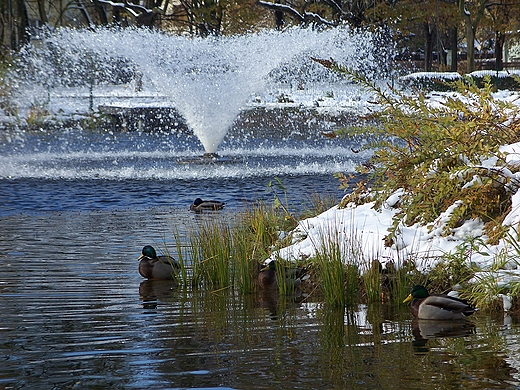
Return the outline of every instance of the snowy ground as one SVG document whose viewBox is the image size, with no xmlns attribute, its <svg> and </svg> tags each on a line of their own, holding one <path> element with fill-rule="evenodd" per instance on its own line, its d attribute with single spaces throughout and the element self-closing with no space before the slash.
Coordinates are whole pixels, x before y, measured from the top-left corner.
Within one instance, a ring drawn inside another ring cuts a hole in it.
<svg viewBox="0 0 520 390">
<path fill-rule="evenodd" d="M 60 120 L 89 115 L 91 106 L 95 112 L 99 106 L 109 106 L 130 108 L 135 107 L 152 107 L 156 108 L 175 107 L 174 102 L 167 96 L 152 88 L 136 92 L 135 87 L 132 83 L 125 85 L 109 85 L 97 86 L 91 91 L 87 88 L 56 88 L 46 89 L 35 87 L 31 90 L 24 91 L 14 102 L 18 109 L 18 117 L 8 117 L 0 109 L 0 122 L 8 123 L 17 120 L 23 122 L 35 106 L 46 110 L 52 118 Z M 335 85 L 328 83 L 311 83 L 300 88 L 287 85 L 277 85 L 258 94 L 254 94 L 243 106 L 244 110 L 258 106 L 273 107 L 310 107 L 326 112 L 333 112 L 337 110 L 354 110 L 361 113 L 367 109 L 366 101 L 370 98 L 369 94 L 361 91 L 359 87 L 351 84 Z"/>
</svg>

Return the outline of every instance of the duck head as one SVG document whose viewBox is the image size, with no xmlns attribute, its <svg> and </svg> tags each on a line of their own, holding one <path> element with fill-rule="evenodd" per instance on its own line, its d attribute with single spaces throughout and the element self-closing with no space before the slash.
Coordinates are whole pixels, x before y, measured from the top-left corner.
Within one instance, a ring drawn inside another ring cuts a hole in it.
<svg viewBox="0 0 520 390">
<path fill-rule="evenodd" d="M 429 294 L 427 290 L 424 286 L 420 285 L 417 285 L 412 288 L 411 292 L 403 302 L 404 303 L 408 302 L 415 298 L 418 299 L 423 299 L 428 298 Z"/>
<path fill-rule="evenodd" d="M 157 258 L 157 255 L 155 250 L 152 246 L 148 245 L 147 245 L 143 247 L 141 256 L 137 259 L 140 260 L 144 257 L 150 258 L 153 259 Z"/>
<path fill-rule="evenodd" d="M 262 267 L 261 267 L 260 271 L 268 271 L 266 270 L 276 271 L 276 263 L 274 260 L 266 264 Z"/>
</svg>

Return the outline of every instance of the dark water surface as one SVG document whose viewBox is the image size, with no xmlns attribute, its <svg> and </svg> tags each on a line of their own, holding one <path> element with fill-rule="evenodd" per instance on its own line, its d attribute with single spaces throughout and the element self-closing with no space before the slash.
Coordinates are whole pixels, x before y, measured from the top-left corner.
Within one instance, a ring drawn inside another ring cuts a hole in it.
<svg viewBox="0 0 520 390">
<path fill-rule="evenodd" d="M 256 296 L 239 297 L 229 290 L 213 292 L 183 290 L 167 281 L 144 281 L 137 272 L 137 257 L 142 244 L 165 238 L 157 247 L 173 246 L 173 227 L 182 231 L 201 217 L 170 208 L 156 208 L 146 210 L 63 212 L 11 216 L 0 219 L 0 257 L 2 272 L 0 279 L 0 309 L 2 316 L 0 350 L 0 386 L 7 388 L 202 388 L 226 387 L 236 389 L 275 388 L 430 388 L 520 388 L 517 352 L 520 338 L 517 318 L 491 318 L 477 315 L 474 319 L 475 329 L 445 327 L 428 330 L 432 323 L 414 324 L 406 307 L 396 308 L 384 305 L 361 305 L 337 311 L 311 300 L 300 302 L 293 297 Z M 419 341 L 414 333 L 419 327 L 424 332 L 442 332 L 449 337 Z"/>
<path fill-rule="evenodd" d="M 74 129 L 58 129 L 27 132 L 10 130 L 0 131 L 0 215 L 54 211 L 78 211 L 160 207 L 164 206 L 187 209 L 196 197 L 216 199 L 226 202 L 229 208 L 239 209 L 259 199 L 273 201 L 274 191 L 295 210 L 307 209 L 312 193 L 339 199 L 342 195 L 338 181 L 332 176 L 336 172 L 352 173 L 356 164 L 369 157 L 367 153 L 352 153 L 352 147 L 358 147 L 358 142 L 337 139 L 331 140 L 310 131 L 304 134 L 300 132 L 276 133 L 272 131 L 231 133 L 219 150 L 220 158 L 214 163 L 186 163 L 193 160 L 197 161 L 204 152 L 194 135 L 172 132 L 142 132 L 114 133 L 110 131 L 86 131 Z"/>
<path fill-rule="evenodd" d="M 137 258 L 143 245 L 154 244 L 162 253 L 167 246 L 175 256 L 175 235 L 184 240 L 193 227 L 209 215 L 192 215 L 186 210 L 195 196 L 220 198 L 229 204 L 219 217 L 231 218 L 253 199 L 273 200 L 266 183 L 281 177 L 293 209 L 304 209 L 310 192 L 342 196 L 332 175 L 336 171 L 352 172 L 353 163 L 367 156 L 349 153 L 351 145 L 309 138 L 228 143 L 222 154 L 246 157 L 240 163 L 205 166 L 176 164 L 178 157 L 198 154 L 196 143 L 178 143 L 172 135 L 87 133 L 70 131 L 53 134 L 7 134 L 0 148 L 0 388 L 77 389 L 132 388 L 142 389 L 215 388 L 250 389 L 338 389 L 361 388 L 451 389 L 455 388 L 520 389 L 520 335 L 519 318 L 512 316 L 493 318 L 480 313 L 473 317 L 474 327 L 412 322 L 407 307 L 376 304 L 351 307 L 337 311 L 311 299 L 257 295 L 239 296 L 230 289 L 216 292 L 183 290 L 167 281 L 143 281 L 137 270 Z M 437 338 L 423 339 L 418 333 L 433 335 Z"/>
</svg>

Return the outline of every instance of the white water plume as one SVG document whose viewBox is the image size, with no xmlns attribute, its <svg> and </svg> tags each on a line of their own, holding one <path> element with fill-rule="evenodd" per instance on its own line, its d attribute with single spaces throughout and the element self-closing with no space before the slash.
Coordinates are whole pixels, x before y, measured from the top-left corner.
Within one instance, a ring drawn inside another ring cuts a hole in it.
<svg viewBox="0 0 520 390">
<path fill-rule="evenodd" d="M 67 29 L 60 29 L 43 37 L 39 44 L 34 43 L 21 52 L 23 78 L 31 84 L 39 84 L 49 91 L 58 87 L 70 88 L 90 85 L 94 88 L 115 83 L 142 83 L 143 91 L 167 97 L 185 119 L 188 125 L 199 139 L 207 153 L 214 153 L 224 138 L 228 130 L 251 96 L 262 92 L 267 84 L 278 83 L 290 84 L 295 88 L 302 88 L 306 82 L 318 80 L 322 77 L 335 77 L 327 70 L 312 61 L 310 57 L 331 58 L 356 69 L 361 69 L 372 77 L 385 66 L 387 54 L 383 44 L 370 33 L 354 33 L 346 28 L 331 29 L 321 32 L 300 28 L 279 32 L 265 32 L 228 37 L 194 38 L 168 35 L 157 31 L 129 29 L 100 29 L 96 31 Z M 128 87 L 129 98 L 138 97 L 139 93 Z"/>
</svg>

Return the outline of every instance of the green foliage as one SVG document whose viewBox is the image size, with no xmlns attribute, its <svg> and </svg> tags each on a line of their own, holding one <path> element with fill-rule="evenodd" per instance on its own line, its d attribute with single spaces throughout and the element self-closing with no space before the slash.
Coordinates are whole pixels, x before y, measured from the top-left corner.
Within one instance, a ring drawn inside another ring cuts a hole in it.
<svg viewBox="0 0 520 390">
<path fill-rule="evenodd" d="M 383 294 L 383 289 L 381 268 L 381 264 L 376 260 L 374 260 L 371 265 L 362 276 L 362 279 L 366 298 L 368 302 L 381 302 Z"/>
<path fill-rule="evenodd" d="M 243 239 L 250 243 L 250 257 L 256 260 L 262 261 L 269 256 L 273 248 L 279 244 L 278 242 L 280 237 L 279 230 L 281 223 L 285 223 L 285 213 L 282 217 L 274 208 L 269 207 L 263 203 L 257 203 L 242 213 L 237 223 L 243 231 L 242 233 Z"/>
<path fill-rule="evenodd" d="M 280 227 L 283 231 L 287 231 L 291 230 L 295 228 L 297 224 L 297 219 L 293 215 L 290 210 L 289 199 L 288 201 L 287 191 L 280 178 L 276 177 L 275 180 L 276 184 L 271 181 L 267 184 L 273 195 L 273 205 L 274 211 L 273 215 L 280 215 L 280 210 L 283 217 L 280 221 Z M 280 195 L 279 191 L 280 192 L 284 195 Z"/>
<path fill-rule="evenodd" d="M 434 73 L 429 73 L 427 74 L 423 73 L 408 75 L 400 79 L 400 82 L 405 86 L 410 88 L 417 89 L 425 91 L 452 91 L 454 90 L 452 82 L 456 79 L 462 79 L 462 75 L 451 73 L 444 73 L 436 72 Z"/>
<path fill-rule="evenodd" d="M 463 285 L 469 281 L 475 274 L 475 270 L 471 268 L 468 259 L 471 259 L 472 253 L 478 250 L 479 244 L 486 245 L 480 240 L 469 240 L 459 245 L 453 253 L 448 253 L 444 254 L 440 261 L 430 270 L 427 276 L 425 284 L 433 291 L 449 291 L 454 285 Z"/>
<path fill-rule="evenodd" d="M 177 255 L 177 259 L 179 263 L 180 267 L 180 271 L 178 277 L 180 284 L 185 288 L 188 284 L 188 280 L 187 263 L 186 259 L 190 257 L 191 254 L 186 251 L 184 246 L 183 246 L 181 237 L 178 231 L 176 230 L 172 233 L 174 234 L 175 244 Z M 169 253 L 168 249 L 165 245 L 166 249 L 164 252 Z"/>
<path fill-rule="evenodd" d="M 263 262 L 270 254 L 284 243 L 280 238 L 280 225 L 286 223 L 285 212 L 281 213 L 274 207 L 268 207 L 263 203 L 256 203 L 232 220 L 217 218 L 203 219 L 190 236 L 189 248 L 187 257 L 191 255 L 193 262 L 193 285 L 210 287 L 216 289 L 235 287 L 241 292 L 248 293 L 254 290 L 254 282 L 259 270 L 259 263 Z"/>
<path fill-rule="evenodd" d="M 316 265 L 317 279 L 319 280 L 324 296 L 325 302 L 332 307 L 344 307 L 347 302 L 351 303 L 355 302 L 358 280 L 357 268 L 353 265 L 345 265 L 343 259 L 339 243 L 332 238 L 324 236 L 322 239 L 322 244 L 316 254 L 314 261 Z"/>
<path fill-rule="evenodd" d="M 310 218 L 318 215 L 330 209 L 338 204 L 338 200 L 335 196 L 331 194 L 317 193 L 313 193 L 308 196 L 308 208 L 300 213 L 298 217 L 300 219 Z"/>
<path fill-rule="evenodd" d="M 453 91 L 457 91 L 458 87 L 454 80 L 463 81 L 476 84 L 480 88 L 485 88 L 488 83 L 492 85 L 494 90 L 520 90 L 520 81 L 519 77 L 513 74 L 506 74 L 506 72 L 499 72 L 489 71 L 484 75 L 480 72 L 475 72 L 462 76 L 457 73 L 450 72 L 446 73 L 437 72 L 412 74 L 403 77 L 399 80 L 403 85 L 407 87 L 424 91 L 436 91 L 440 92 Z"/>
<path fill-rule="evenodd" d="M 512 194 L 520 187 L 512 174 L 520 169 L 516 166 L 508 165 L 499 150 L 500 146 L 520 141 L 520 116 L 518 108 L 508 102 L 497 100 L 492 95 L 493 87 L 488 77 L 482 89 L 469 80 L 454 82 L 459 93 L 447 95 L 441 104 L 431 104 L 424 94 L 420 92 L 413 96 L 397 90 L 384 91 L 360 74 L 343 67 L 331 60 L 317 60 L 323 65 L 344 74 L 373 93 L 381 109 L 375 115 L 378 121 L 377 125 L 344 129 L 341 133 L 345 136 L 364 135 L 373 140 L 363 147 L 375 150 L 369 162 L 358 167 L 359 173 L 366 174 L 371 187 L 367 190 L 367 183 L 361 183 L 339 206 L 344 206 L 352 201 L 375 200 L 378 207 L 397 189 L 404 190 L 400 200 L 400 208 L 407 211 L 397 216 L 394 223 L 394 231 L 401 222 L 409 225 L 420 223 L 434 227 L 434 222 L 444 213 L 443 234 L 448 235 L 466 220 L 478 217 L 486 223 L 486 233 L 495 240 L 501 237 L 498 231 L 499 224 L 510 210 Z M 483 162 L 490 159 L 496 160 L 495 166 Z M 388 242 L 393 242 L 390 235 Z"/>
<path fill-rule="evenodd" d="M 520 78 L 513 74 L 509 74 L 504 77 L 499 77 L 494 73 L 498 72 L 489 71 L 489 75 L 483 76 L 478 76 L 475 74 L 470 74 L 471 77 L 480 88 L 484 88 L 487 82 L 490 82 L 496 89 L 503 90 L 520 90 Z M 487 79 L 489 76 L 489 81 Z"/>
<path fill-rule="evenodd" d="M 202 281 L 204 285 L 216 288 L 228 288 L 233 282 L 231 276 L 231 264 L 230 260 L 233 252 L 233 243 L 231 239 L 231 230 L 229 225 L 218 219 L 209 219 L 203 221 L 199 227 L 199 233 L 195 236 L 197 241 L 195 247 L 200 254 L 198 257 L 201 259 L 194 268 L 194 280 Z"/>
</svg>

